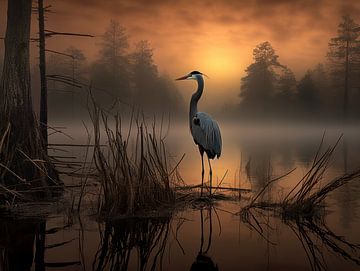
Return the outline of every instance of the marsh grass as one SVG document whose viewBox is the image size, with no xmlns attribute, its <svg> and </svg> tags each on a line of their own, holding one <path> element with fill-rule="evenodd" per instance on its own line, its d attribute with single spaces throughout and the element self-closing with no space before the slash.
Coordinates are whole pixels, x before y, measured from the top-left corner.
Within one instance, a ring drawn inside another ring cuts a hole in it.
<svg viewBox="0 0 360 271">
<path fill-rule="evenodd" d="M 93 104 L 91 117 L 94 130 L 94 162 L 98 173 L 101 186 L 98 209 L 108 215 L 124 214 L 131 215 L 142 212 L 159 208 L 163 206 L 174 204 L 176 196 L 173 187 L 178 180 L 177 175 L 177 168 L 178 164 L 171 168 L 165 143 L 165 137 L 162 131 L 162 124 L 158 130 L 154 121 L 149 129 L 143 116 L 139 114 L 132 114 L 128 130 L 124 134 L 121 117 L 117 115 L 111 117 L 94 103 Z"/>
<path fill-rule="evenodd" d="M 328 168 L 333 154 L 340 139 L 332 147 L 328 147 L 325 151 L 321 152 L 321 148 L 323 144 L 323 139 L 308 171 L 283 199 L 275 201 L 269 201 L 259 200 L 268 188 L 273 182 L 277 181 L 290 174 L 293 170 L 277 178 L 270 180 L 239 213 L 243 222 L 265 239 L 269 243 L 275 245 L 273 241 L 269 239 L 268 231 L 274 230 L 269 221 L 269 215 L 276 217 L 280 217 L 285 224 L 290 228 L 300 242 L 306 254 L 312 270 L 327 270 L 323 248 L 341 256 L 345 259 L 360 265 L 360 244 L 355 244 L 348 241 L 343 236 L 339 236 L 329 229 L 325 222 L 326 208 L 324 201 L 331 192 L 352 181 L 360 181 L 360 169 L 343 175 L 326 182 L 325 174 Z"/>
<path fill-rule="evenodd" d="M 331 192 L 350 182 L 360 180 L 360 168 L 350 173 L 346 173 L 329 181 L 326 178 L 326 174 L 334 152 L 341 138 L 341 136 L 334 145 L 327 148 L 325 151 L 321 152 L 324 136 L 314 158 L 312 164 L 307 172 L 290 191 L 283 199 L 272 201 L 267 201 L 259 200 L 266 191 L 269 186 L 274 182 L 279 180 L 291 174 L 295 169 L 292 170 L 284 175 L 268 181 L 264 187 L 253 198 L 248 205 L 243 208 L 244 211 L 254 208 L 272 210 L 281 215 L 285 219 L 310 218 L 315 217 L 322 214 L 323 207 L 325 206 L 324 201 Z"/>
<path fill-rule="evenodd" d="M 132 257 L 136 256 L 138 260 L 137 269 L 142 271 L 149 270 L 161 270 L 163 258 L 169 235 L 170 229 L 171 216 L 154 218 L 142 218 L 122 219 L 115 221 L 105 223 L 105 227 L 101 235 L 102 237 L 99 249 L 96 254 L 92 269 L 97 270 L 128 270 Z"/>
<path fill-rule="evenodd" d="M 9 122 L 1 132 L 0 137 L 0 204 L 10 206 L 19 201 L 32 201 L 40 199 L 47 199 L 61 195 L 63 184 L 58 175 L 46 152 L 36 146 L 29 146 L 32 144 L 25 144 L 23 132 L 14 130 Z M 41 139 L 39 139 L 33 142 L 41 142 Z M 36 132 L 33 135 L 38 136 Z"/>
<path fill-rule="evenodd" d="M 242 221 L 251 229 L 256 231 L 266 242 L 272 245 L 277 245 L 272 239 L 272 232 L 276 232 L 276 229 L 269 218 L 273 215 L 275 218 L 280 216 L 283 222 L 294 235 L 299 242 L 304 251 L 310 266 L 311 270 L 317 271 L 324 270 L 328 270 L 325 253 L 329 252 L 355 264 L 360 266 L 360 244 L 352 242 L 345 237 L 336 233 L 326 225 L 324 208 L 319 208 L 313 216 L 287 215 L 282 214 L 282 210 L 275 206 L 268 205 L 266 210 L 264 207 L 260 208 L 253 208 L 245 209 L 240 212 Z"/>
<path fill-rule="evenodd" d="M 20 185 L 22 186 L 26 186 L 26 180 L 20 176 L 10 168 L 11 161 L 12 157 L 9 154 L 8 149 L 8 145 L 9 139 L 11 135 L 11 127 L 8 123 L 4 132 L 0 136 L 0 181 L 1 179 L 0 186 L 0 204 L 11 203 L 16 199 L 25 199 L 24 195 L 16 191 L 16 187 Z M 5 181 L 11 178 L 12 182 Z"/>
<path fill-rule="evenodd" d="M 353 243 L 349 241 L 343 236 L 338 235 L 334 232 L 326 225 L 325 221 L 322 217 L 317 219 L 308 219 L 286 220 L 285 223 L 295 235 L 301 244 L 306 254 L 308 260 L 313 271 L 314 270 L 327 270 L 328 268 L 324 254 L 324 248 L 333 253 L 342 257 L 346 260 L 351 261 L 357 265 L 360 265 L 360 244 Z"/>
</svg>

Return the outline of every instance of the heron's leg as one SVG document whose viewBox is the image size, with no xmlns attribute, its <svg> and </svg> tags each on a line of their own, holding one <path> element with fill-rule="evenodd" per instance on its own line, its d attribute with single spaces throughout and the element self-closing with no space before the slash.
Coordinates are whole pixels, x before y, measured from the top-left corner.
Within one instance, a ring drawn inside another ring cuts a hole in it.
<svg viewBox="0 0 360 271">
<path fill-rule="evenodd" d="M 209 250 L 211 246 L 212 240 L 212 207 L 210 206 L 208 210 L 209 214 L 209 230 L 208 245 L 204 253 L 207 253 Z"/>
<path fill-rule="evenodd" d="M 203 253 L 202 249 L 203 251 L 204 237 L 204 221 L 203 214 L 203 210 L 201 207 L 200 211 L 201 219 L 201 241 L 199 254 L 202 254 Z"/>
<path fill-rule="evenodd" d="M 203 157 L 204 151 L 200 150 L 201 157 L 202 161 L 202 178 L 201 193 L 201 198 L 203 195 L 203 190 L 204 174 L 204 161 Z"/>
<path fill-rule="evenodd" d="M 211 163 L 209 157 L 208 158 L 209 167 L 210 175 L 210 196 L 211 196 L 212 182 L 212 170 Z"/>
</svg>

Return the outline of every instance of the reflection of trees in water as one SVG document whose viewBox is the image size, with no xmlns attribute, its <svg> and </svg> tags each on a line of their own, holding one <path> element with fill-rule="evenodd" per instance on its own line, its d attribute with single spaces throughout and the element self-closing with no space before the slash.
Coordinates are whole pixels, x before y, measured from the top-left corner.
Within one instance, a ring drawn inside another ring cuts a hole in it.
<svg viewBox="0 0 360 271">
<path fill-rule="evenodd" d="M 251 164 L 251 170 L 252 168 L 251 175 L 252 185 L 254 185 L 257 191 L 259 187 L 263 187 L 267 182 L 271 173 L 271 159 L 270 152 L 263 152 L 260 157 L 259 153 L 254 157 L 252 157 Z"/>
<path fill-rule="evenodd" d="M 100 247 L 96 254 L 95 260 L 93 263 L 93 269 L 98 271 L 103 270 L 128 270 L 129 264 L 134 252 L 138 260 L 137 270 L 159 270 L 162 266 L 162 261 L 165 250 L 169 232 L 171 217 L 165 217 L 163 218 L 122 219 L 115 222 L 106 222 L 104 231 L 102 232 Z"/>
<path fill-rule="evenodd" d="M 0 221 L 0 269 L 5 271 L 9 270 L 16 270 L 21 271 L 30 270 L 33 262 L 33 256 L 34 242 L 36 231 L 38 227 L 38 223 L 31 222 L 27 221 L 22 221 L 20 222 L 16 220 L 8 221 Z"/>
<path fill-rule="evenodd" d="M 342 257 L 346 260 L 354 262 L 356 265 L 360 265 L 360 245 L 349 242 L 343 237 L 336 234 L 330 230 L 323 220 L 304 219 L 294 220 L 286 221 L 286 223 L 294 233 L 300 242 L 305 252 L 311 266 L 312 270 L 327 270 L 327 265 L 325 259 L 324 251 L 325 247 L 329 251 L 340 257 Z"/>
<path fill-rule="evenodd" d="M 321 137 L 317 138 L 313 138 L 304 140 L 294 145 L 295 153 L 297 161 L 306 166 L 310 166 L 315 155 L 319 145 L 321 141 Z"/>
<path fill-rule="evenodd" d="M 353 243 L 349 241 L 345 237 L 338 235 L 329 228 L 322 213 L 317 217 L 310 217 L 306 218 L 300 217 L 295 217 L 292 219 L 283 218 L 282 221 L 295 235 L 299 241 L 299 245 L 303 248 L 309 263 L 312 270 L 327 270 L 326 257 L 326 253 L 330 252 L 335 256 L 341 257 L 348 261 L 350 261 L 357 265 L 360 265 L 360 244 Z M 270 222 L 269 217 L 269 212 L 273 212 L 273 210 L 266 210 L 250 208 L 245 210 L 241 213 L 241 220 L 248 225 L 250 229 L 255 230 L 267 243 L 275 246 L 277 244 L 270 240 L 273 232 L 277 231 Z"/>
<path fill-rule="evenodd" d="M 343 227 L 347 229 L 351 228 L 351 224 L 354 224 L 359 219 L 358 210 L 360 206 L 360 197 L 359 199 L 360 191 L 360 182 L 355 182 L 341 188 L 337 191 L 334 192 L 334 198 L 336 201 L 336 205 L 339 209 L 339 222 Z"/>
<path fill-rule="evenodd" d="M 45 262 L 45 252 L 47 249 L 58 248 L 63 246 L 74 240 L 63 241 L 55 243 L 46 246 L 46 236 L 49 234 L 54 234 L 63 230 L 70 225 L 48 229 L 46 229 L 46 221 L 42 219 L 35 219 L 31 220 L 21 219 L 4 219 L 4 217 L 0 223 L 0 270 L 5 271 L 10 271 L 14 270 L 19 271 L 23 271 L 32 270 L 33 263 L 35 267 L 35 271 L 41 271 L 46 270 L 47 267 L 54 268 L 59 268 L 70 267 L 80 265 L 80 261 L 60 262 Z"/>
<path fill-rule="evenodd" d="M 251 185 L 252 191 L 258 191 L 264 187 L 268 182 L 270 180 L 273 173 L 273 168 L 272 164 L 270 151 L 264 148 L 265 149 L 254 151 L 251 157 L 249 157 L 247 162 L 245 166 L 245 172 L 247 176 L 247 179 Z M 265 193 L 262 194 L 261 197 L 271 197 L 271 186 L 269 186 Z"/>
<path fill-rule="evenodd" d="M 341 188 L 338 190 L 334 191 L 334 197 L 337 202 L 336 204 L 339 209 L 339 223 L 345 228 L 350 228 L 350 224 L 354 222 L 358 218 L 357 211 L 360 205 L 360 200 L 359 196 L 360 192 L 360 185 L 357 181 Z M 355 152 L 357 157 L 359 151 L 355 148 L 349 148 L 349 139 L 344 136 L 340 152 L 338 153 L 342 155 L 342 170 L 344 174 L 353 169 L 359 166 L 359 160 L 351 156 Z M 341 165 L 339 162 L 339 169 Z"/>
<path fill-rule="evenodd" d="M 278 138 L 272 138 L 274 137 L 267 138 L 265 134 L 264 137 L 252 142 L 245 142 L 243 145 L 246 156 L 251 157 L 253 161 L 260 160 L 258 161 L 264 160 L 265 164 L 269 162 L 270 156 L 274 163 L 275 160 L 282 170 L 287 170 L 293 168 L 295 164 L 295 151 L 296 143 L 288 139 Z"/>
<path fill-rule="evenodd" d="M 246 160 L 245 171 L 248 179 L 252 186 L 255 190 L 258 188 L 263 187 L 267 181 L 270 167 L 270 151 L 268 147 L 252 146 L 251 145 L 246 147 L 242 150 L 242 154 Z"/>
<path fill-rule="evenodd" d="M 322 138 L 315 135 L 309 135 L 305 133 L 304 135 L 297 135 L 292 138 L 262 136 L 254 139 L 245 137 L 240 144 L 241 150 L 245 163 L 249 163 L 247 172 L 253 182 L 254 188 L 261 187 L 267 182 L 270 162 L 273 168 L 273 173 L 277 175 L 294 168 L 298 167 L 298 163 L 308 168 L 312 163 L 314 156 L 318 149 Z M 343 136 L 339 145 L 334 153 L 329 173 L 332 174 L 355 169 L 359 166 L 360 159 L 358 157 L 359 145 L 353 136 L 349 137 Z M 325 138 L 324 146 L 335 142 L 338 138 L 338 134 L 324 134 Z M 327 177 L 333 177 L 331 174 Z"/>
<path fill-rule="evenodd" d="M 200 248 L 197 256 L 195 260 L 191 266 L 190 271 L 200 271 L 204 270 L 209 271 L 214 271 L 218 270 L 218 266 L 214 263 L 212 259 L 208 254 L 209 251 L 211 247 L 212 235 L 213 228 L 212 223 L 212 206 L 210 206 L 206 208 L 208 214 L 207 219 L 206 218 L 204 221 L 204 213 L 203 215 L 204 209 L 202 208 L 200 209 L 201 227 L 201 235 Z M 208 241 L 206 246 L 204 250 L 204 222 L 207 220 L 209 221 L 209 226 Z"/>
<path fill-rule="evenodd" d="M 325 255 L 324 248 L 360 266 L 360 244 L 348 242 L 345 238 L 336 234 L 325 224 L 326 212 L 323 202 L 327 194 L 346 184 L 352 180 L 358 180 L 359 176 L 359 169 L 353 172 L 347 173 L 346 162 L 344 164 L 344 175 L 338 177 L 324 185 L 321 185 L 320 181 L 324 180 L 325 173 L 331 164 L 329 163 L 338 141 L 335 145 L 329 148 L 322 154 L 320 151 L 322 146 L 320 145 L 319 150 L 314 159 L 311 167 L 301 180 L 285 198 L 279 201 L 256 201 L 261 192 L 246 206 L 239 213 L 243 221 L 262 236 L 269 243 L 271 243 L 267 233 L 273 230 L 266 217 L 270 212 L 277 218 L 281 218 L 284 223 L 290 228 L 299 240 L 304 250 L 313 270 L 322 270 L 326 269 Z M 345 161 L 346 161 L 347 151 L 345 148 L 344 153 Z M 348 202 L 345 198 L 342 202 Z M 300 185 L 297 191 L 295 189 Z M 294 192 L 294 196 L 290 195 Z M 265 186 L 262 191 L 267 187 Z"/>
</svg>

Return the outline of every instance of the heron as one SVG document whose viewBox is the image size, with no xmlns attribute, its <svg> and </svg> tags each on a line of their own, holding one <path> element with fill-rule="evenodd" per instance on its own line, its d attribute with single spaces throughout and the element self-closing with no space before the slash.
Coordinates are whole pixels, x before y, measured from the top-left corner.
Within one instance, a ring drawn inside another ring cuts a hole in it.
<svg viewBox="0 0 360 271">
<path fill-rule="evenodd" d="M 206 75 L 198 71 L 193 71 L 188 74 L 175 80 L 197 80 L 197 88 L 196 92 L 192 96 L 190 101 L 189 120 L 190 130 L 194 141 L 198 148 L 201 156 L 202 166 L 202 173 L 201 196 L 203 196 L 204 170 L 204 151 L 206 154 L 208 159 L 210 179 L 210 195 L 211 197 L 212 177 L 212 169 L 210 160 L 215 158 L 219 158 L 221 154 L 222 144 L 221 134 L 220 129 L 216 121 L 209 115 L 203 112 L 198 112 L 197 107 L 198 102 L 202 95 L 204 88 L 204 77 L 202 77 Z"/>
</svg>

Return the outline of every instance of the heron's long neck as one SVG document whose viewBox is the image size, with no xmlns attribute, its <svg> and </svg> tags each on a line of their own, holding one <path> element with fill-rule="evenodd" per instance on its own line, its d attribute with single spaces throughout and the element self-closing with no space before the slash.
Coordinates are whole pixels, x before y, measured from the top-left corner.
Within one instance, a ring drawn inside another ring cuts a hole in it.
<svg viewBox="0 0 360 271">
<path fill-rule="evenodd" d="M 192 119 L 198 111 L 197 110 L 197 104 L 203 92 L 204 86 L 204 81 L 202 77 L 203 76 L 197 76 L 197 80 L 198 86 L 197 91 L 192 95 L 190 103 L 190 107 L 189 118 L 191 124 Z"/>
</svg>

